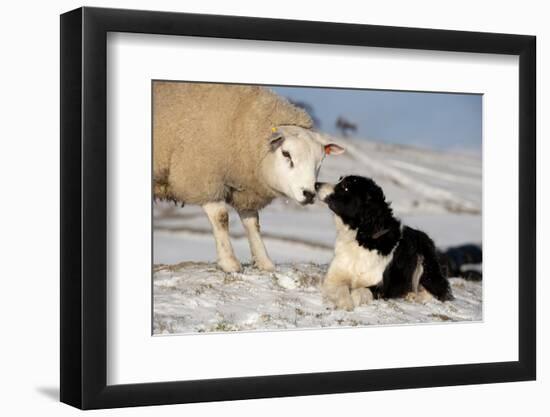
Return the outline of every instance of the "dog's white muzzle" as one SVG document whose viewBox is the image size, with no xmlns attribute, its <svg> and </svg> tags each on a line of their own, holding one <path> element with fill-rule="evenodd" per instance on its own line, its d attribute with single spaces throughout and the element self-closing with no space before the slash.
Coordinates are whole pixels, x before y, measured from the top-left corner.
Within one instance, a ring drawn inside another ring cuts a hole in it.
<svg viewBox="0 0 550 417">
<path fill-rule="evenodd" d="M 334 185 L 327 183 L 316 183 L 315 186 L 317 193 L 318 198 L 325 203 L 325 199 L 334 192 Z"/>
</svg>

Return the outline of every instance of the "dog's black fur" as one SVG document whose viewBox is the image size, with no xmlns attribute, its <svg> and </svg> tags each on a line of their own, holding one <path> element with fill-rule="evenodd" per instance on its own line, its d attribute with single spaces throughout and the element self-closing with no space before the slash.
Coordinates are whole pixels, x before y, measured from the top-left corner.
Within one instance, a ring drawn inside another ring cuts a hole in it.
<svg viewBox="0 0 550 417">
<path fill-rule="evenodd" d="M 390 204 L 386 201 L 382 189 L 371 179 L 358 176 L 348 176 L 341 179 L 334 187 L 334 192 L 326 197 L 325 201 L 331 210 L 341 218 L 344 223 L 352 229 L 357 231 L 356 240 L 360 246 L 370 250 L 375 250 L 381 255 L 387 255 L 394 249 L 393 258 L 384 271 L 382 282 L 375 287 L 370 288 L 374 295 L 379 298 L 388 298 L 401 297 L 413 290 L 413 276 L 420 255 L 422 260 L 423 272 L 418 283 L 442 302 L 453 298 L 449 282 L 442 273 L 433 241 L 423 232 L 406 226 L 402 227 L 400 221 L 394 217 Z"/>
</svg>

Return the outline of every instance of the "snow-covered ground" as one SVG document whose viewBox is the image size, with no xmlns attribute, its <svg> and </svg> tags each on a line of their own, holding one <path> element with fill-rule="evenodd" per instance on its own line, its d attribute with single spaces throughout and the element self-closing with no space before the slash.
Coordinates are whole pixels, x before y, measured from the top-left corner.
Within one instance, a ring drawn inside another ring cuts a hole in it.
<svg viewBox="0 0 550 417">
<path fill-rule="evenodd" d="M 369 304 L 361 306 L 350 312 L 334 309 L 321 298 L 319 286 L 326 270 L 326 265 L 307 263 L 279 264 L 275 273 L 266 273 L 246 265 L 242 273 L 225 274 L 212 263 L 186 262 L 176 265 L 160 265 L 155 268 L 154 281 L 154 313 L 153 334 L 165 334 L 198 332 L 309 328 L 340 326 L 356 326 L 479 320 L 481 316 L 481 286 L 479 282 L 472 282 L 457 278 L 451 280 L 455 301 L 443 303 L 433 299 L 423 303 L 402 299 L 376 300 Z"/>
<path fill-rule="evenodd" d="M 154 211 L 154 333 L 176 333 L 201 331 L 254 330 L 284 328 L 474 320 L 481 320 L 481 283 L 452 279 L 456 301 L 442 304 L 434 300 L 425 305 L 403 301 L 378 301 L 352 312 L 332 311 L 322 302 L 318 284 L 331 258 L 335 235 L 333 216 L 322 203 L 304 207 L 279 199 L 262 211 L 260 217 L 262 232 L 269 254 L 277 265 L 275 274 L 263 273 L 248 266 L 241 274 L 225 274 L 215 268 L 215 248 L 208 221 L 200 208 L 191 206 L 180 208 L 170 204 L 156 204 Z M 335 182 L 341 175 L 354 174 L 370 176 L 382 187 L 396 214 L 404 223 L 426 231 L 440 248 L 466 243 L 481 243 L 481 156 L 475 155 L 434 151 L 404 146 L 383 144 L 364 140 L 340 139 L 347 151 L 344 155 L 326 158 L 319 180 Z M 245 265 L 250 259 L 248 244 L 236 213 L 230 213 L 230 227 L 235 253 Z"/>
</svg>

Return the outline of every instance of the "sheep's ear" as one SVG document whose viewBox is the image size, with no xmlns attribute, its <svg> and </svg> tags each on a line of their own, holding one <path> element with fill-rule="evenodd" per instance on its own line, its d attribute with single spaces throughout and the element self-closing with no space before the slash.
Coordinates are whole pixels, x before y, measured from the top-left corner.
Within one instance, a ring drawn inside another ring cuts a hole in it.
<svg viewBox="0 0 550 417">
<path fill-rule="evenodd" d="M 281 132 L 280 132 L 276 130 L 272 133 L 270 140 L 270 150 L 273 152 L 279 148 L 282 144 L 284 141 L 284 137 Z"/>
<path fill-rule="evenodd" d="M 329 144 L 324 145 L 324 151 L 326 155 L 337 155 L 341 154 L 345 152 L 344 148 L 338 145 L 333 143 L 329 143 Z"/>
</svg>

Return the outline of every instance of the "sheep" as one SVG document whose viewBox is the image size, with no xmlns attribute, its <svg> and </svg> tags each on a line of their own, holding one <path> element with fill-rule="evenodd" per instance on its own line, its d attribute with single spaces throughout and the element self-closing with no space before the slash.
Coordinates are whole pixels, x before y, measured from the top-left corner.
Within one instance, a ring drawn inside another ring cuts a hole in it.
<svg viewBox="0 0 550 417">
<path fill-rule="evenodd" d="M 341 154 L 344 148 L 327 142 L 321 134 L 313 130 L 311 116 L 267 88 L 256 86 L 157 81 L 153 81 L 153 174 L 155 198 L 169 200 L 182 204 L 201 205 L 211 224 L 216 244 L 218 266 L 227 273 L 241 271 L 241 266 L 234 254 L 229 237 L 227 204 L 238 212 L 247 235 L 254 264 L 262 270 L 274 270 L 274 265 L 267 253 L 260 234 L 258 211 L 265 207 L 276 197 L 285 196 L 303 204 L 312 204 L 315 194 L 315 182 L 322 161 L 327 154 Z"/>
</svg>

